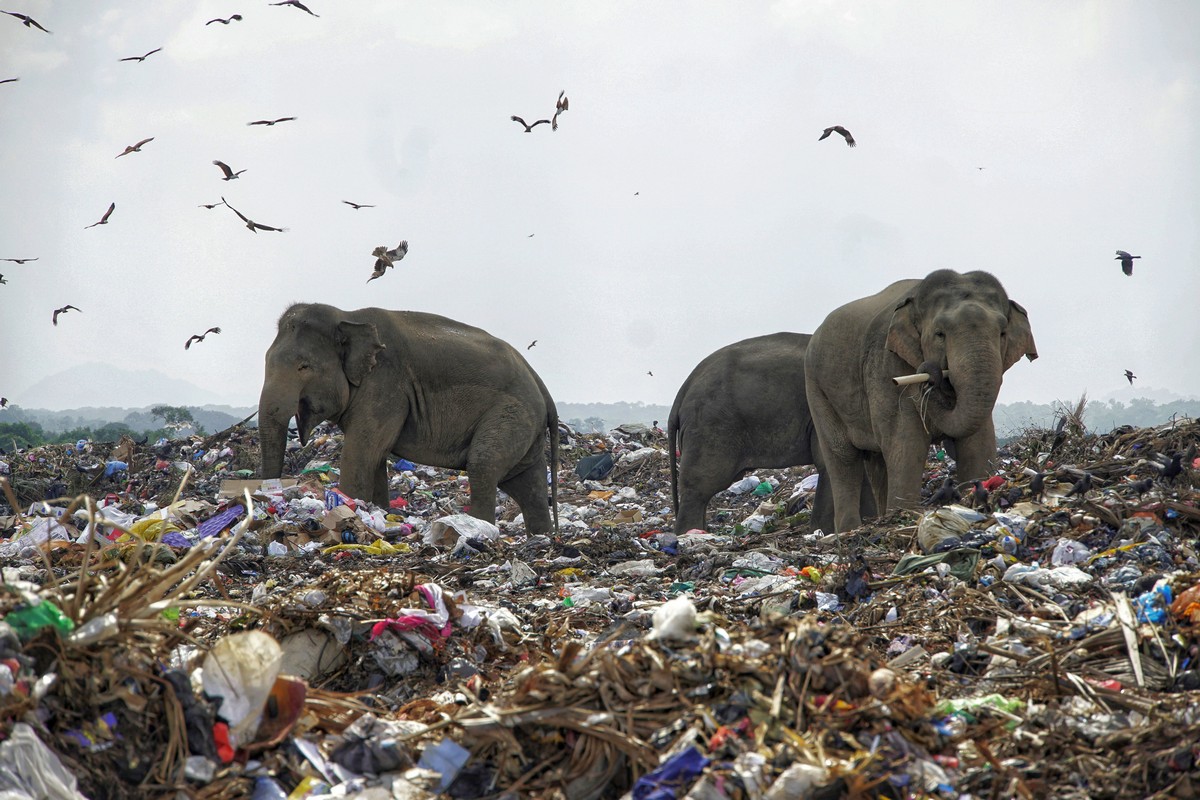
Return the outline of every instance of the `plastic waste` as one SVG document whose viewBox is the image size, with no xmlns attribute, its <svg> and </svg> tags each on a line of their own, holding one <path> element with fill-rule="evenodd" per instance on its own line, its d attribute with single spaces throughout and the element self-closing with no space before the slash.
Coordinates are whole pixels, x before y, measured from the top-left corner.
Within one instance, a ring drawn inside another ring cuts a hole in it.
<svg viewBox="0 0 1200 800">
<path fill-rule="evenodd" d="M 425 543 L 446 547 L 455 547 L 461 538 L 472 539 L 495 540 L 500 538 L 500 530 L 493 524 L 466 514 L 457 514 L 444 517 L 434 521 L 423 538 Z"/>
<path fill-rule="evenodd" d="M 75 626 L 73 621 L 64 615 L 62 611 L 52 601 L 44 600 L 38 603 L 13 610 L 3 620 L 24 640 L 30 639 L 42 629 L 48 626 L 55 628 L 60 634 L 71 632 Z"/>
<path fill-rule="evenodd" d="M 470 759 L 470 751 L 450 739 L 444 739 L 435 745 L 425 748 L 418 762 L 418 766 L 440 773 L 442 777 L 437 789 L 438 792 L 443 792 L 447 789 Z"/>
<path fill-rule="evenodd" d="M 806 800 L 814 796 L 815 792 L 829 780 L 828 771 L 823 767 L 802 763 L 793 763 L 781 774 L 763 796 L 764 800 Z"/>
<path fill-rule="evenodd" d="M 647 638 L 682 641 L 694 640 L 697 615 L 697 609 L 689 596 L 681 595 L 657 607 L 652 616 L 652 629 Z"/>
<path fill-rule="evenodd" d="M 743 494 L 754 491 L 762 481 L 757 475 L 750 475 L 735 482 L 728 487 L 727 491 L 736 494 Z"/>
<path fill-rule="evenodd" d="M 631 792 L 633 800 L 666 800 L 677 797 L 676 787 L 690 786 L 711 762 L 696 747 L 690 747 L 668 759 L 656 769 L 638 779 Z"/>
<path fill-rule="evenodd" d="M 1165 620 L 1173 599 L 1171 587 L 1164 579 L 1157 582 L 1153 588 L 1134 599 L 1134 607 L 1137 613 L 1137 617 L 1140 622 L 1161 623 Z"/>
<path fill-rule="evenodd" d="M 12 727 L 9 737 L 0 744 L 0 797 L 11 798 L 36 798 L 48 800 L 86 800 L 85 796 L 79 792 L 76 778 L 62 763 L 57 754 L 43 743 L 29 724 L 17 721 Z"/>
<path fill-rule="evenodd" d="M 953 506 L 944 506 L 924 514 L 918 524 L 917 541 L 925 553 L 942 552 L 957 545 L 970 528 L 970 523 L 961 515 L 955 512 Z"/>
<path fill-rule="evenodd" d="M 220 700 L 219 716 L 229 723 L 232 743 L 236 748 L 249 742 L 259 725 L 262 709 L 274 686 L 282 664 L 282 649 L 273 637 L 263 631 L 253 630 L 231 634 L 218 641 L 205 657 L 202 668 L 202 686 L 208 695 Z"/>
</svg>

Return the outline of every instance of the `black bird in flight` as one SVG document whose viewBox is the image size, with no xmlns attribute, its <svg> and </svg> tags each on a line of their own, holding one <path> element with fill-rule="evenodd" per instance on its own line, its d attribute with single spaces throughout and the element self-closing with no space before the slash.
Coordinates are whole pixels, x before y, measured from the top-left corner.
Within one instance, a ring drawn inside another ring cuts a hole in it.
<svg viewBox="0 0 1200 800">
<path fill-rule="evenodd" d="M 18 78 L 12 78 L 0 80 L 0 84 L 16 82 L 20 80 L 19 76 Z"/>
<path fill-rule="evenodd" d="M 7 284 L 7 280 L 4 278 L 3 274 L 0 274 L 0 284 Z"/>
<path fill-rule="evenodd" d="M 531 349 L 536 345 L 538 340 L 534 339 L 527 347 L 527 351 Z"/>
<path fill-rule="evenodd" d="M 1122 250 L 1116 250 L 1116 256 L 1114 260 L 1120 260 L 1123 273 L 1130 277 L 1133 273 L 1133 259 L 1140 259 L 1141 255 L 1134 255 Z"/>
<path fill-rule="evenodd" d="M 5 261 L 12 262 L 18 264 L 24 264 L 28 262 L 39 260 L 40 259 L 36 258 L 15 259 L 17 258 L 6 258 L 0 259 L 0 261 Z"/>
<path fill-rule="evenodd" d="M 363 208 L 372 208 L 376 206 L 369 204 L 361 204 L 343 200 L 342 202 L 350 206 L 356 210 Z"/>
<path fill-rule="evenodd" d="M 266 119 L 254 121 L 247 123 L 248 126 L 254 126 L 259 125 L 272 126 L 280 122 L 293 121 L 298 118 L 292 116 L 279 118 L 271 120 L 266 120 Z"/>
<path fill-rule="evenodd" d="M 223 180 L 227 181 L 236 179 L 247 170 L 245 169 L 240 170 L 235 173 L 227 164 L 218 160 L 214 160 L 212 163 L 220 168 L 224 174 Z"/>
<path fill-rule="evenodd" d="M 839 125 L 825 128 L 818 141 L 825 139 L 835 132 L 844 137 L 848 146 L 851 147 L 856 147 L 856 141 L 847 129 Z"/>
<path fill-rule="evenodd" d="M 1134 380 L 1138 377 L 1133 374 L 1131 370 L 1125 369 L 1124 374 L 1128 381 L 1131 386 Z"/>
<path fill-rule="evenodd" d="M 210 210 L 216 207 L 224 204 L 222 201 L 217 203 L 209 204 L 201 204 L 197 207 L 203 207 Z"/>
<path fill-rule="evenodd" d="M 277 6 L 291 6 L 304 11 L 315 17 L 319 17 L 319 16 L 306 7 L 300 0 L 283 0 L 283 2 L 278 2 L 270 3 L 270 5 Z"/>
<path fill-rule="evenodd" d="M 57 319 L 59 315 L 65 313 L 69 310 L 81 311 L 82 310 L 69 304 L 65 306 L 54 310 L 52 316 L 52 321 L 55 326 L 57 325 Z"/>
<path fill-rule="evenodd" d="M 118 158 L 134 152 L 141 152 L 142 146 L 154 140 L 155 137 L 151 137 L 142 140 L 133 145 L 126 146 L 123 152 L 115 157 Z"/>
<path fill-rule="evenodd" d="M 928 506 L 938 506 L 947 505 L 956 502 L 960 497 L 958 490 L 951 476 L 947 475 L 944 480 L 941 486 L 923 503 Z"/>
<path fill-rule="evenodd" d="M 35 27 L 47 33 L 51 33 L 30 16 L 21 13 L 6 11 L 0 11 L 0 12 L 14 17 L 22 21 L 23 24 L 27 27 Z"/>
<path fill-rule="evenodd" d="M 540 124 L 550 124 L 551 120 L 544 119 L 538 120 L 531 124 L 527 124 L 522 117 L 514 115 L 510 117 L 510 119 L 519 123 L 525 128 L 525 133 L 531 133 L 533 128 Z"/>
<path fill-rule="evenodd" d="M 109 218 L 115 209 L 115 202 L 109 204 L 110 205 L 107 210 L 99 221 L 88 226 L 85 226 L 85 229 L 99 225 L 103 225 L 108 223 Z"/>
<path fill-rule="evenodd" d="M 648 370 L 647 375 L 653 377 L 653 375 L 652 371 L 649 371 Z"/>
<path fill-rule="evenodd" d="M 562 90 L 556 102 L 556 110 L 551 120 L 552 130 L 556 131 L 558 127 L 557 118 L 563 112 L 569 110 L 569 98 L 565 98 L 565 90 Z"/>
<path fill-rule="evenodd" d="M 218 18 L 212 19 L 205 23 L 206 26 L 218 21 L 223 25 L 227 25 L 232 21 L 240 21 L 244 18 L 239 14 L 234 14 L 227 18 Z"/>
<path fill-rule="evenodd" d="M 228 207 L 242 220 L 246 223 L 246 227 L 256 234 L 258 230 L 262 230 L 278 232 L 286 232 L 287 228 L 279 228 L 261 224 L 253 221 L 248 218 L 228 204 L 226 200 L 222 196 L 222 202 Z"/>
<path fill-rule="evenodd" d="M 206 336 L 209 334 L 220 334 L 222 330 L 218 327 L 211 327 L 202 334 L 197 335 L 195 334 L 189 337 L 185 344 L 185 350 L 189 349 L 193 341 L 200 342 L 204 341 Z"/>
<path fill-rule="evenodd" d="M 141 62 L 154 53 L 160 52 L 163 48 L 159 47 L 146 53 L 145 55 L 130 57 L 119 59 L 120 62 L 133 61 Z"/>
</svg>

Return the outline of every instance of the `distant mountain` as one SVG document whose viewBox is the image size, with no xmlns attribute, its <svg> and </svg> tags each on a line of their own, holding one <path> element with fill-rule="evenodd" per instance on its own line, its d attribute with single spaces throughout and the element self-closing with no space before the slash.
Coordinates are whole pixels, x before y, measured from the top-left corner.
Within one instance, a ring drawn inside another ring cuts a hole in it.
<svg viewBox="0 0 1200 800">
<path fill-rule="evenodd" d="M 57 410 L 88 407 L 104 408 L 139 407 L 161 404 L 174 406 L 216 404 L 227 399 L 223 396 L 184 380 L 172 378 L 154 369 L 128 370 L 101 363 L 89 363 L 67 369 L 43 379 L 9 399 L 25 408 Z"/>
</svg>

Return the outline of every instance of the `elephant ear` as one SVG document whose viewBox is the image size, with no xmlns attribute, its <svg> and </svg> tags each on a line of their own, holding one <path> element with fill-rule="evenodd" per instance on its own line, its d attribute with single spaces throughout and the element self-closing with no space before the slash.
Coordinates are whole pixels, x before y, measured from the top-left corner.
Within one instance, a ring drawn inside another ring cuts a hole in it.
<svg viewBox="0 0 1200 800">
<path fill-rule="evenodd" d="M 352 386 L 358 386 L 377 364 L 377 353 L 386 347 L 379 339 L 375 324 L 343 321 L 337 325 L 338 342 L 340 346 L 343 371 Z"/>
<path fill-rule="evenodd" d="M 1009 323 L 1007 328 L 1005 349 L 1003 355 L 1003 367 L 1006 371 L 1024 355 L 1031 361 L 1035 360 L 1038 356 L 1026 310 L 1017 302 L 1010 300 L 1010 308 L 1008 318 Z"/>
<path fill-rule="evenodd" d="M 912 367 L 916 368 L 923 362 L 922 351 L 919 332 L 913 319 L 913 305 L 912 298 L 908 297 L 894 309 L 888 330 L 886 342 L 887 349 L 899 356 Z"/>
</svg>

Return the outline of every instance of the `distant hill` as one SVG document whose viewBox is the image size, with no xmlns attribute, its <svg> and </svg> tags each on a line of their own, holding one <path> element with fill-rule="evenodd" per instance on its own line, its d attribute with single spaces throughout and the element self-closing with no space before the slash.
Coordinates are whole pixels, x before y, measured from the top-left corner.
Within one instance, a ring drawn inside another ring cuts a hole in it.
<svg viewBox="0 0 1200 800">
<path fill-rule="evenodd" d="M 160 404 L 177 406 L 215 404 L 225 400 L 223 396 L 184 380 L 172 378 L 155 369 L 135 370 L 122 369 L 106 364 L 93 362 L 70 368 L 42 379 L 10 399 L 28 409 L 63 409 L 69 406 L 75 408 L 107 408 L 121 407 L 132 408 Z"/>
<path fill-rule="evenodd" d="M 124 423 L 137 433 L 163 428 L 164 420 L 151 415 L 151 408 L 156 404 L 139 408 L 122 408 L 110 406 L 55 410 L 28 408 L 12 405 L 0 412 L 0 423 L 30 422 L 39 424 L 46 432 L 53 434 L 84 428 L 98 429 L 110 423 Z M 187 405 L 196 423 L 209 433 L 220 431 L 240 421 L 256 411 L 256 407 L 236 407 L 225 405 L 213 405 L 195 406 Z M 256 421 L 252 420 L 250 424 L 255 425 Z"/>
</svg>

